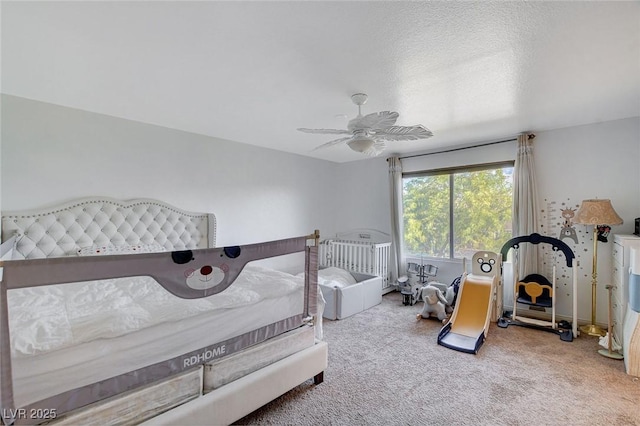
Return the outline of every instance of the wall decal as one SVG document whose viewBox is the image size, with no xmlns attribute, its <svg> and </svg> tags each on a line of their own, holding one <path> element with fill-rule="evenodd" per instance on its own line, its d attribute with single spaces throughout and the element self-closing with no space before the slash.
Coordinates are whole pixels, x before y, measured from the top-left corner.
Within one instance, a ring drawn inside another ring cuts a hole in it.
<svg viewBox="0 0 640 426">
<path fill-rule="evenodd" d="M 581 282 L 583 277 L 590 281 L 591 273 L 590 268 L 587 272 L 582 264 L 591 265 L 590 248 L 592 244 L 591 235 L 592 228 L 587 230 L 585 226 L 577 226 L 573 222 L 573 218 L 580 204 L 569 199 L 558 201 L 545 199 L 546 208 L 542 209 L 540 222 L 541 234 L 550 236 L 562 240 L 573 250 L 578 268 L 578 278 Z M 563 255 L 554 252 L 550 246 L 545 245 L 542 249 L 542 257 L 543 275 L 551 278 L 553 265 L 556 264 L 557 276 L 557 291 L 559 296 L 558 301 L 558 312 L 571 312 L 571 271 L 566 265 Z"/>
<path fill-rule="evenodd" d="M 575 211 L 577 211 L 570 207 L 561 209 L 561 214 L 564 220 L 560 234 L 558 238 L 561 240 L 565 238 L 570 238 L 577 244 L 578 242 L 577 235 L 574 227 L 573 226 L 572 218 L 575 216 Z"/>
</svg>

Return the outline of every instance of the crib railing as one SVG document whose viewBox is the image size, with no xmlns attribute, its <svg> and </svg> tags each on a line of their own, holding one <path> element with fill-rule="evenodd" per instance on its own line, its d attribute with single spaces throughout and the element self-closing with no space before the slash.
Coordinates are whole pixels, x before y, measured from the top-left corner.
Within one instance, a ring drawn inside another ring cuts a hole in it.
<svg viewBox="0 0 640 426">
<path fill-rule="evenodd" d="M 390 282 L 388 265 L 389 261 L 391 242 L 377 243 L 348 240 L 330 239 L 321 242 L 319 246 L 319 253 L 318 258 L 320 266 L 324 267 L 328 267 L 332 266 L 355 272 L 382 277 L 382 293 L 384 294 L 394 289 Z"/>
</svg>

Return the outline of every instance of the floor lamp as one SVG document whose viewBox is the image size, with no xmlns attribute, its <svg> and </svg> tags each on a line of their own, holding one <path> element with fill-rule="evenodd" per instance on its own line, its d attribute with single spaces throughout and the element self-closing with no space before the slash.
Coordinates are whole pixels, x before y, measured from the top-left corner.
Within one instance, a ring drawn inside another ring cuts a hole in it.
<svg viewBox="0 0 640 426">
<path fill-rule="evenodd" d="M 593 253 L 592 276 L 592 289 L 591 324 L 585 325 L 580 327 L 580 331 L 592 336 L 605 336 L 607 332 L 595 324 L 596 320 L 596 298 L 597 276 L 597 244 L 598 240 L 597 229 L 598 225 L 618 225 L 623 223 L 623 221 L 614 210 L 609 199 L 589 199 L 583 201 L 575 215 L 573 222 L 578 224 L 593 225 Z"/>
</svg>

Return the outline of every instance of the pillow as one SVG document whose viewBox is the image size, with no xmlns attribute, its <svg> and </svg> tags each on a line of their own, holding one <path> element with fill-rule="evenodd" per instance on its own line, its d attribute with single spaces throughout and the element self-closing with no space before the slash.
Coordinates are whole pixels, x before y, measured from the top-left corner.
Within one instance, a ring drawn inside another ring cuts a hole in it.
<svg viewBox="0 0 640 426">
<path fill-rule="evenodd" d="M 3 242 L 0 246 L 0 260 L 9 260 L 24 259 L 24 257 L 19 254 L 16 248 L 18 240 L 23 236 L 16 233 L 8 240 Z"/>
<path fill-rule="evenodd" d="M 334 287 L 342 287 L 357 283 L 356 282 L 355 278 L 346 270 L 335 267 L 327 267 L 329 268 L 320 269 L 318 272 L 318 283 L 322 285 Z"/>
<path fill-rule="evenodd" d="M 79 249 L 77 253 L 80 256 L 116 255 L 150 253 L 163 252 L 167 250 L 164 247 L 156 243 L 152 243 L 150 244 L 119 245 L 110 244 L 86 247 Z"/>
</svg>

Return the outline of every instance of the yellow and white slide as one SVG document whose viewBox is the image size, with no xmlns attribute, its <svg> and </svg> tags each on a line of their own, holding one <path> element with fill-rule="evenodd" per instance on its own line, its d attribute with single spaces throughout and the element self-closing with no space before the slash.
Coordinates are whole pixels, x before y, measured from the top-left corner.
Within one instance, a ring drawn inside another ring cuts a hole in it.
<svg viewBox="0 0 640 426">
<path fill-rule="evenodd" d="M 438 344 L 456 350 L 469 353 L 477 354 L 480 347 L 486 338 L 491 318 L 493 301 L 499 278 L 500 256 L 492 252 L 481 251 L 473 255 L 473 272 L 463 277 L 452 316 L 449 321 L 440 331 L 438 335 Z"/>
</svg>

